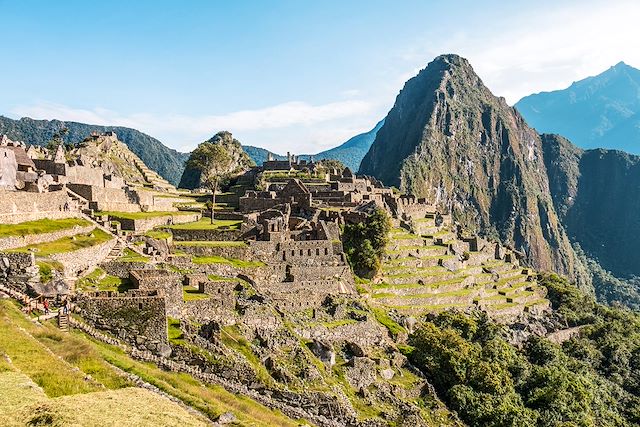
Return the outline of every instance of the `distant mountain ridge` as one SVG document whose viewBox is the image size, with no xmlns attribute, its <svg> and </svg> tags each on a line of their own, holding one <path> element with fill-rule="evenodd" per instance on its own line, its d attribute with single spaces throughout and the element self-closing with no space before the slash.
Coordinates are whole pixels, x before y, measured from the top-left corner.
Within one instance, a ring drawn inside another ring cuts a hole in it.
<svg viewBox="0 0 640 427">
<path fill-rule="evenodd" d="M 356 135 L 340 145 L 331 149 L 312 155 L 306 154 L 300 154 L 301 158 L 307 158 L 312 156 L 315 160 L 332 159 L 339 160 L 353 171 L 358 171 L 360 166 L 361 161 L 368 151 L 372 144 L 378 131 L 384 125 L 384 119 L 377 123 L 375 127 L 367 132 Z M 267 160 L 270 153 L 276 159 L 285 159 L 285 156 L 271 152 L 263 148 L 251 146 L 243 146 L 244 149 L 255 162 L 256 164 L 260 165 Z"/>
<path fill-rule="evenodd" d="M 182 175 L 185 163 L 188 158 L 189 154 L 176 151 L 165 146 L 158 140 L 137 130 L 125 127 L 92 125 L 74 122 L 65 122 L 58 120 L 36 120 L 29 118 L 23 118 L 14 120 L 0 115 L 0 134 L 7 134 L 10 139 L 24 141 L 25 143 L 45 146 L 55 133 L 65 126 L 68 130 L 68 135 L 64 137 L 66 143 L 76 143 L 82 141 L 92 132 L 101 132 L 112 131 L 116 133 L 119 139 L 123 142 L 150 168 L 174 185 L 178 184 Z"/>
<path fill-rule="evenodd" d="M 528 123 L 542 133 L 556 133 L 564 136 L 582 148 L 587 149 L 604 148 L 621 150 L 635 154 L 640 154 L 640 70 L 621 62 L 598 75 L 575 82 L 566 89 L 534 94 L 525 97 L 515 104 L 516 109 L 521 113 Z"/>
</svg>

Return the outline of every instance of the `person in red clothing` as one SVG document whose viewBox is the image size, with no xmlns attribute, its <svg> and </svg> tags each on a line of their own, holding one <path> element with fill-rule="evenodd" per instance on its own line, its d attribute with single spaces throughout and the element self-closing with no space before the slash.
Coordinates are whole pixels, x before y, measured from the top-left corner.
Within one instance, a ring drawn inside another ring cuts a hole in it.
<svg viewBox="0 0 640 427">
<path fill-rule="evenodd" d="M 44 299 L 43 306 L 44 306 L 44 310 L 45 314 L 49 314 L 49 304 L 47 299 Z"/>
</svg>

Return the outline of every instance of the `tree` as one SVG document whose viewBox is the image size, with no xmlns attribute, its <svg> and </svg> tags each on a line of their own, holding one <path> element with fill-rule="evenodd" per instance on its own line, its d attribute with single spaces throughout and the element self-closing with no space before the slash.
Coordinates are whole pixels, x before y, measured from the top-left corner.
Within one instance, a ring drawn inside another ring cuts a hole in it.
<svg viewBox="0 0 640 427">
<path fill-rule="evenodd" d="M 56 132 L 52 135 L 52 139 L 47 143 L 46 148 L 51 151 L 54 152 L 57 150 L 58 146 L 64 144 L 64 137 L 69 134 L 69 129 L 66 127 L 62 127 Z"/>
<path fill-rule="evenodd" d="M 356 274 L 362 277 L 374 275 L 380 269 L 380 263 L 387 241 L 387 237 L 391 227 L 388 215 L 382 209 L 376 209 L 365 221 L 353 224 L 346 224 L 343 230 L 343 240 L 347 257 L 350 264 Z"/>
<path fill-rule="evenodd" d="M 211 225 L 214 221 L 215 201 L 216 191 L 221 183 L 231 177 L 233 173 L 232 165 L 233 161 L 231 154 L 220 144 L 212 142 L 203 142 L 192 152 L 186 166 L 200 171 L 200 183 L 212 191 Z"/>
</svg>

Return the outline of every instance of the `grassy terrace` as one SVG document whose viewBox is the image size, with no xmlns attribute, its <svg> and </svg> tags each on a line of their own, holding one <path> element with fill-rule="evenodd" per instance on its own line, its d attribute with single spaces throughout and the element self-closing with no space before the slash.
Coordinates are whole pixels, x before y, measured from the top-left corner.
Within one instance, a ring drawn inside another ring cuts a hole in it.
<svg viewBox="0 0 640 427">
<path fill-rule="evenodd" d="M 149 257 L 142 255 L 139 254 L 128 248 L 124 248 L 122 256 L 116 259 L 118 260 L 116 261 L 127 262 L 141 262 L 145 263 L 149 261 Z"/>
<path fill-rule="evenodd" d="M 144 389 L 137 388 L 119 373 L 119 369 L 136 375 L 201 412 L 213 420 L 223 413 L 232 412 L 238 420 L 236 425 L 293 427 L 304 424 L 304 420 L 296 421 L 269 409 L 248 398 L 228 392 L 219 386 L 201 383 L 185 373 L 167 372 L 152 364 L 136 361 L 117 348 L 97 341 L 76 330 L 66 334 L 49 322 L 40 327 L 25 318 L 13 302 L 0 300 L 0 356 L 9 356 L 10 362 L 4 357 L 0 358 L 0 425 L 60 426 L 65 425 L 122 425 L 153 426 L 162 425 L 179 427 L 204 426 L 209 425 L 177 405 Z M 169 324 L 169 334 L 181 334 L 178 326 Z M 36 383 L 42 390 L 29 386 L 29 379 Z"/>
<path fill-rule="evenodd" d="M 125 292 L 125 291 L 133 288 L 132 284 L 130 283 L 128 279 L 123 279 L 106 274 L 106 272 L 100 268 L 97 268 L 89 274 L 79 280 L 76 285 L 77 288 L 83 290 L 112 291 Z"/>
<path fill-rule="evenodd" d="M 429 250 L 437 250 L 435 249 L 446 250 L 445 246 L 437 245 L 424 246 L 410 245 L 400 245 L 398 250 L 387 250 L 386 253 L 391 255 L 394 254 L 400 254 L 407 251 L 413 250 L 417 250 L 419 249 L 424 251 Z"/>
<path fill-rule="evenodd" d="M 189 301 L 202 300 L 210 298 L 210 296 L 209 295 L 199 291 L 199 289 L 191 287 L 183 287 L 183 297 L 184 301 Z"/>
<path fill-rule="evenodd" d="M 14 224 L 0 224 L 0 238 L 11 237 L 16 237 L 54 232 L 62 230 L 70 229 L 77 226 L 84 227 L 91 224 L 89 221 L 78 218 L 68 218 L 55 220 L 47 219 L 43 219 L 35 221 L 31 221 Z"/>
<path fill-rule="evenodd" d="M 62 238 L 54 241 L 32 245 L 10 250 L 10 252 L 27 252 L 31 250 L 35 251 L 38 256 L 47 256 L 59 253 L 65 253 L 97 245 L 111 240 L 113 236 L 97 228 L 88 234 L 81 234 L 69 237 Z"/>
<path fill-rule="evenodd" d="M 389 298 L 391 297 L 401 299 L 426 298 L 442 298 L 446 297 L 467 296 L 473 293 L 476 290 L 470 289 L 461 289 L 461 290 L 445 292 L 437 293 L 412 294 L 406 295 L 399 295 L 391 293 L 377 293 L 372 296 L 376 299 L 385 298 Z"/>
<path fill-rule="evenodd" d="M 144 235 L 151 238 L 159 240 L 163 240 L 172 237 L 172 234 L 168 232 L 164 231 L 156 230 L 149 230 L 151 231 L 147 231 Z"/>
<path fill-rule="evenodd" d="M 203 217 L 199 221 L 195 222 L 188 223 L 182 224 L 178 224 L 166 227 L 167 228 L 178 230 L 215 230 L 220 228 L 225 227 L 230 230 L 239 230 L 242 222 L 241 220 L 222 220 L 214 219 L 214 223 L 212 225 L 210 218 Z"/>
<path fill-rule="evenodd" d="M 226 258 L 219 256 L 209 256 L 207 257 L 193 257 L 192 262 L 196 264 L 228 264 L 240 268 L 254 268 L 264 266 L 265 264 L 259 261 L 249 261 L 237 259 L 230 258 Z"/>
<path fill-rule="evenodd" d="M 105 215 L 116 218 L 128 219 L 132 220 L 141 219 L 147 219 L 168 216 L 191 215 L 194 213 L 192 212 L 184 212 L 180 211 L 164 212 L 159 211 L 157 212 L 128 212 L 106 211 L 101 211 L 94 214 L 101 216 Z"/>
</svg>

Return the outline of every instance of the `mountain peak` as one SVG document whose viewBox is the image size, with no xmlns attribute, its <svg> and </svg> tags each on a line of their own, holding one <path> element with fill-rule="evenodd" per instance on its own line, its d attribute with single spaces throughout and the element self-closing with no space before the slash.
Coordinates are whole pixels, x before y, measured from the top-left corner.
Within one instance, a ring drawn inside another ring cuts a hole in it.
<svg viewBox="0 0 640 427">
<path fill-rule="evenodd" d="M 623 61 L 622 61 L 619 62 L 610 68 L 614 69 L 623 69 L 634 68 L 630 66 Z"/>
</svg>

